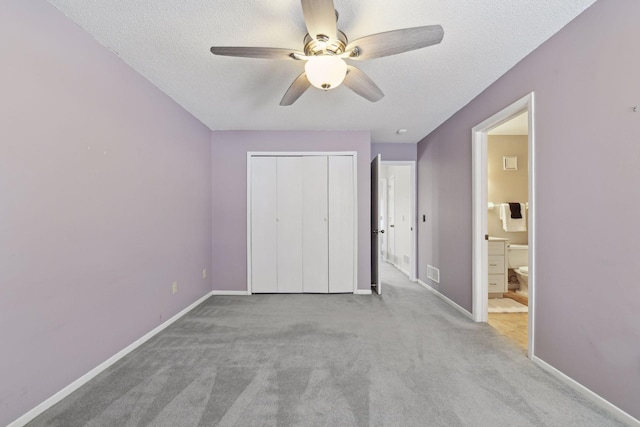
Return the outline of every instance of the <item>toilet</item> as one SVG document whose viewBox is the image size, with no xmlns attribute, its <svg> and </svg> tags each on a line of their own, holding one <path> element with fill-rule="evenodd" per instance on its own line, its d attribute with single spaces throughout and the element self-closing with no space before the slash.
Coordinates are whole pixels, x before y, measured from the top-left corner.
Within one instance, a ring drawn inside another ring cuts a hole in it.
<svg viewBox="0 0 640 427">
<path fill-rule="evenodd" d="M 508 266 L 516 272 L 520 286 L 519 290 L 517 292 L 522 294 L 528 297 L 528 245 L 516 244 L 509 244 L 508 249 Z"/>
</svg>

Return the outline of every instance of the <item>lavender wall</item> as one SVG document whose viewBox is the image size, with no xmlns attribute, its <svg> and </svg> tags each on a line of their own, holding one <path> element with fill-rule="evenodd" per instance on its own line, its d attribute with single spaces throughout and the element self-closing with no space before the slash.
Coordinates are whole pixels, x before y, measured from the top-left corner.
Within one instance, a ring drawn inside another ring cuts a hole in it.
<svg viewBox="0 0 640 427">
<path fill-rule="evenodd" d="M 371 143 L 371 160 L 381 153 L 383 161 L 417 161 L 417 144 L 413 143 Z"/>
<path fill-rule="evenodd" d="M 640 148 L 640 113 L 633 113 L 631 107 L 640 103 L 640 39 L 637 35 L 637 21 L 640 14 L 640 3 L 636 0 L 600 0 L 560 32 L 535 51 L 435 131 L 419 143 L 419 211 L 427 214 L 428 224 L 419 223 L 420 279 L 426 281 L 426 263 L 441 267 L 440 291 L 467 309 L 471 309 L 471 128 L 531 91 L 535 91 L 536 173 L 536 312 L 535 355 L 635 417 L 640 419 L 640 288 L 637 284 L 640 196 L 638 191 Z"/>
<path fill-rule="evenodd" d="M 6 425 L 210 291 L 210 279 L 202 280 L 202 269 L 210 267 L 211 247 L 210 131 L 45 2 L 11 0 L 0 3 L 0 94 L 0 284 L 0 425 Z M 179 281 L 179 292 L 172 296 L 171 283 Z"/>
<path fill-rule="evenodd" d="M 213 200 L 213 290 L 222 290 L 246 291 L 247 285 L 247 151 L 356 151 L 358 172 L 358 289 L 370 289 L 370 135 L 368 131 L 214 131 L 212 136 Z"/>
</svg>

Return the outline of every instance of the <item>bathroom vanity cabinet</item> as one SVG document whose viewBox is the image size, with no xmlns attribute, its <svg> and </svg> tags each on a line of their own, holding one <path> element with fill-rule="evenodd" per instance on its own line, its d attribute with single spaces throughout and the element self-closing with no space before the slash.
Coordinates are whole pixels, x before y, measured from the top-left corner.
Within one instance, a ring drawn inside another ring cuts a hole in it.
<svg viewBox="0 0 640 427">
<path fill-rule="evenodd" d="M 508 284 L 508 279 L 507 270 L 508 266 L 507 259 L 507 239 L 495 238 L 490 238 L 488 244 L 488 290 L 489 294 L 502 294 L 507 292 Z"/>
</svg>

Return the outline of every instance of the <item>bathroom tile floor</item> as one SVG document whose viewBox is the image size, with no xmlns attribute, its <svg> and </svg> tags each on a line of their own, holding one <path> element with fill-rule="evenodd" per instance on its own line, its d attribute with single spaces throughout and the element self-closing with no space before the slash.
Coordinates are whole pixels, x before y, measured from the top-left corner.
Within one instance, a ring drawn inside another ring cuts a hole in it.
<svg viewBox="0 0 640 427">
<path fill-rule="evenodd" d="M 522 347 L 526 351 L 528 347 L 528 313 L 488 313 L 488 324 L 493 327 L 501 333 L 514 341 Z"/>
</svg>

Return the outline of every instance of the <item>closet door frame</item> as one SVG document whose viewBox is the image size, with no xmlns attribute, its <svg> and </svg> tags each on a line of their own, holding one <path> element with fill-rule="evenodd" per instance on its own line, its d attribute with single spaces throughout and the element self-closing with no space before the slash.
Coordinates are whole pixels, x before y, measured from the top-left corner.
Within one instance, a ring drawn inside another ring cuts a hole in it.
<svg viewBox="0 0 640 427">
<path fill-rule="evenodd" d="M 353 273 L 354 280 L 353 287 L 353 293 L 356 294 L 358 287 L 358 194 L 357 165 L 357 152 L 352 151 L 336 152 L 298 152 L 280 151 L 258 152 L 247 152 L 247 294 L 252 294 L 252 270 L 251 272 L 252 258 L 251 250 L 252 244 L 251 209 L 252 157 L 259 157 L 299 156 L 348 156 L 352 158 L 353 172 L 353 212 L 354 218 L 353 237 L 354 247 L 353 260 L 354 258 Z"/>
</svg>

